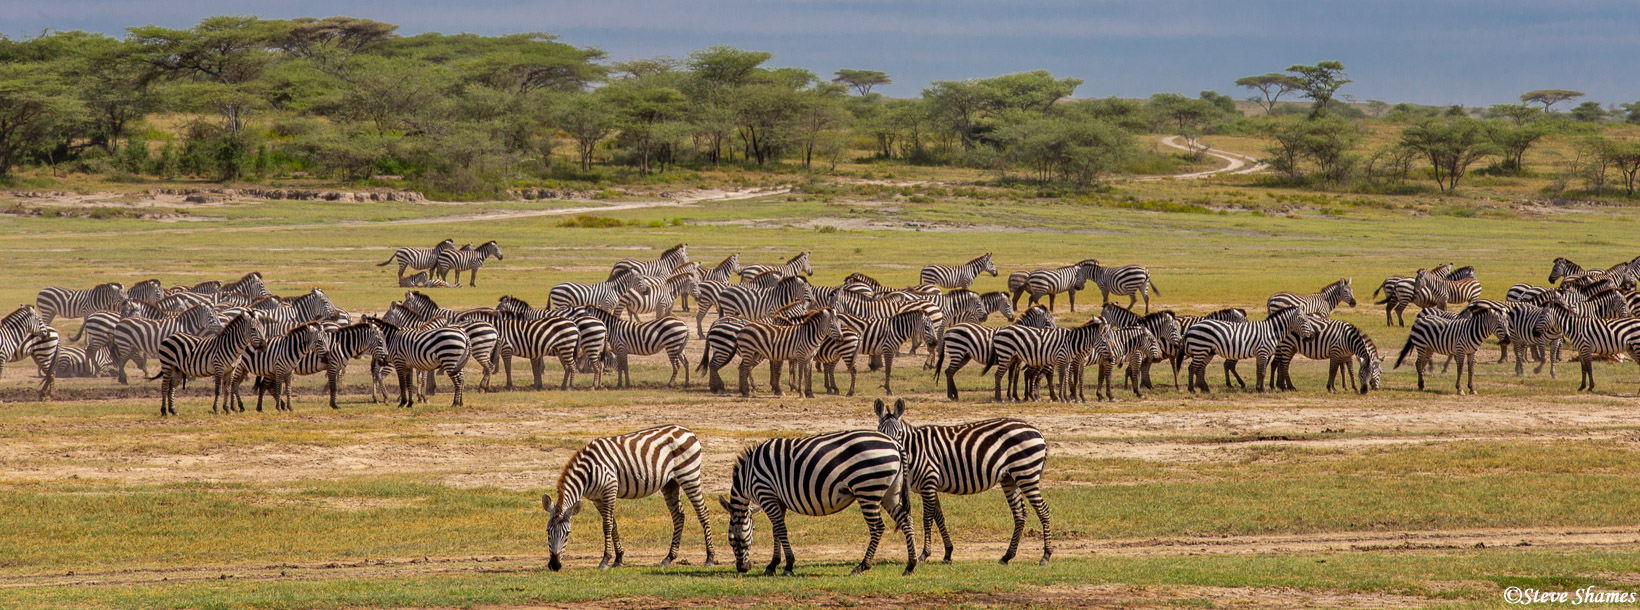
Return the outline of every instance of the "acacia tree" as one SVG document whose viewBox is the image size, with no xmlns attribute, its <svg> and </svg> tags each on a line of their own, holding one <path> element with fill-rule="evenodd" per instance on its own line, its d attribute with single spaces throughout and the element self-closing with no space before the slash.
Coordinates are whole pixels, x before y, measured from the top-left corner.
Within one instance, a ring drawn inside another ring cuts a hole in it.
<svg viewBox="0 0 1640 610">
<path fill-rule="evenodd" d="M 1603 154 L 1608 164 L 1619 171 L 1623 177 L 1626 194 L 1632 196 L 1636 193 L 1637 184 L 1640 180 L 1640 143 L 1628 142 L 1610 144 L 1604 148 Z"/>
<path fill-rule="evenodd" d="M 855 91 L 860 96 L 868 95 L 874 86 L 892 84 L 890 77 L 885 73 L 880 71 L 866 70 L 842 69 L 837 71 L 831 82 L 844 85 Z"/>
<path fill-rule="evenodd" d="M 1301 84 L 1297 79 L 1290 75 L 1279 73 L 1270 73 L 1261 75 L 1242 77 L 1234 82 L 1237 86 L 1256 91 L 1260 94 L 1248 99 L 1264 107 L 1266 115 L 1271 113 L 1275 104 L 1281 96 L 1301 90 Z"/>
<path fill-rule="evenodd" d="M 1302 91 L 1302 97 L 1313 100 L 1314 104 L 1311 114 L 1312 119 L 1324 115 L 1329 104 L 1340 87 L 1353 81 L 1346 76 L 1344 64 L 1337 61 L 1322 61 L 1313 66 L 1293 65 L 1287 69 L 1298 85 L 1298 90 Z"/>
<path fill-rule="evenodd" d="M 344 75 L 348 70 L 350 61 L 359 54 L 381 49 L 391 40 L 397 37 L 396 31 L 399 26 L 366 19 L 338 16 L 323 18 L 297 18 L 289 21 L 289 28 L 275 43 L 290 55 L 310 60 L 319 70 L 334 76 Z"/>
<path fill-rule="evenodd" d="M 1426 119 L 1403 130 L 1401 141 L 1403 145 L 1419 152 L 1430 161 L 1439 188 L 1444 192 L 1452 192 L 1471 164 L 1481 158 L 1495 153 L 1496 149 L 1489 136 L 1489 131 L 1482 121 L 1469 118 L 1450 119 Z"/>
<path fill-rule="evenodd" d="M 1223 111 L 1209 100 L 1189 98 L 1177 93 L 1160 93 L 1152 96 L 1147 103 L 1148 108 L 1159 122 L 1168 123 L 1174 130 L 1175 134 L 1185 137 L 1193 155 L 1200 153 L 1194 149 L 1195 139 L 1203 126 L 1223 116 Z"/>
<path fill-rule="evenodd" d="M 187 96 L 215 109 L 222 117 L 231 135 L 238 136 L 244 127 L 247 115 L 265 101 L 255 87 L 255 81 L 263 76 L 277 59 L 272 51 L 276 40 L 283 36 L 286 25 L 282 22 L 260 20 L 254 17 L 220 16 L 205 19 L 192 28 L 184 30 L 147 26 L 129 28 L 128 41 L 137 46 L 142 58 L 154 71 L 153 76 L 169 76 L 199 84 L 187 92 Z"/>
<path fill-rule="evenodd" d="M 1582 97 L 1584 93 L 1579 91 L 1563 89 L 1545 89 L 1529 91 L 1520 95 L 1520 100 L 1525 103 L 1541 104 L 1545 113 L 1550 112 L 1553 105 L 1557 103 Z"/>
<path fill-rule="evenodd" d="M 615 110 L 603 95 L 582 93 L 560 97 L 549 110 L 551 123 L 575 140 L 579 163 L 582 172 L 590 170 L 592 157 L 598 143 L 613 132 L 616 126 Z"/>
<path fill-rule="evenodd" d="M 810 168 L 816 151 L 829 141 L 830 134 L 845 125 L 849 115 L 841 103 L 846 92 L 842 87 L 832 84 L 823 84 L 803 92 L 796 122 L 796 140 L 803 150 L 803 168 Z"/>
<path fill-rule="evenodd" d="M 22 156 L 44 146 L 51 141 L 62 126 L 77 117 L 82 107 L 70 88 L 56 73 L 51 65 L 40 62 L 0 63 L 0 178 L 5 178 Z"/>
</svg>

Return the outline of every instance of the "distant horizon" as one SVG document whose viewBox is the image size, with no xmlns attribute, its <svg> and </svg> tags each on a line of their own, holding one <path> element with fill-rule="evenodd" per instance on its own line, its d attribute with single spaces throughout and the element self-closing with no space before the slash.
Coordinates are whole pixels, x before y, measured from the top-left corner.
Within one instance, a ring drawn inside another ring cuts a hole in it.
<svg viewBox="0 0 1640 610">
<path fill-rule="evenodd" d="M 1231 5 L 1174 0 L 1134 3 L 1113 1 L 1027 0 L 1003 6 L 969 0 L 886 2 L 867 0 L 805 0 L 781 3 L 727 0 L 687 4 L 654 0 L 609 0 L 593 5 L 562 2 L 490 2 L 461 7 L 419 0 L 384 5 L 362 0 L 298 1 L 271 6 L 235 0 L 205 3 L 182 0 L 65 0 L 50 2 L 0 0 L 0 10 L 8 15 L 0 34 L 12 38 L 34 36 L 45 30 L 81 30 L 123 36 L 126 28 L 148 24 L 184 29 L 213 14 L 243 14 L 275 19 L 345 15 L 397 24 L 402 35 L 436 32 L 491 35 L 538 31 L 557 35 L 563 43 L 602 49 L 617 61 L 663 55 L 677 57 L 717 44 L 773 53 L 772 66 L 805 68 L 826 79 L 840 68 L 886 71 L 895 83 L 876 89 L 889 97 L 916 97 L 931 81 L 981 78 L 1038 69 L 1085 81 L 1073 96 L 1143 98 L 1155 93 L 1217 91 L 1242 100 L 1250 94 L 1233 83 L 1238 78 L 1326 60 L 1342 61 L 1355 81 L 1339 91 L 1363 102 L 1369 99 L 1437 106 L 1515 103 L 1524 91 L 1549 88 L 1576 89 L 1603 106 L 1640 101 L 1640 91 L 1627 76 L 1640 52 L 1640 2 L 1591 0 L 1544 5 L 1517 0 L 1461 0 L 1430 5 L 1402 0 L 1362 3 L 1303 0 L 1269 0 Z"/>
</svg>

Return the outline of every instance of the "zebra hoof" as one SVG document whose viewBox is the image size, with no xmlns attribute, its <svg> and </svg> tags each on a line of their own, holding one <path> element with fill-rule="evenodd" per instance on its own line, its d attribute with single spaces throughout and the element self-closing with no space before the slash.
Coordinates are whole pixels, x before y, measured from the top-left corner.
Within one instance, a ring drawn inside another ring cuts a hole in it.
<svg viewBox="0 0 1640 610">
<path fill-rule="evenodd" d="M 851 576 L 858 575 L 870 569 L 870 565 L 863 563 L 854 568 L 851 572 Z M 792 575 L 789 570 L 783 574 L 788 576 Z"/>
</svg>

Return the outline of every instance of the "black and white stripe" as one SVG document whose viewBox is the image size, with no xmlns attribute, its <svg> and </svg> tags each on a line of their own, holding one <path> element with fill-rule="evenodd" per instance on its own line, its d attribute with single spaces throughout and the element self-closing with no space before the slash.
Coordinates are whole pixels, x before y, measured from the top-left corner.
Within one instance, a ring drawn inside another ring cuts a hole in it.
<svg viewBox="0 0 1640 610">
<path fill-rule="evenodd" d="M 212 336 L 222 331 L 223 327 L 215 311 L 208 305 L 197 305 L 173 317 L 161 319 L 128 317 L 117 322 L 111 332 L 109 347 L 111 366 L 121 384 L 129 383 L 123 365 L 128 361 L 134 362 L 146 377 L 146 358 L 158 356 L 163 341 L 172 335 L 182 333 L 204 336 Z"/>
<path fill-rule="evenodd" d="M 812 359 L 822 339 L 826 337 L 840 340 L 841 332 L 837 312 L 828 308 L 807 314 L 790 327 L 761 322 L 750 322 L 737 332 L 735 354 L 741 361 L 739 365 L 739 391 L 742 397 L 750 397 L 750 381 L 752 369 L 765 359 L 770 363 L 770 391 L 777 395 L 784 395 L 779 382 L 781 365 L 790 360 L 793 366 L 792 374 L 799 377 L 805 397 L 813 397 L 812 384 Z"/>
<path fill-rule="evenodd" d="M 472 250 L 459 250 L 449 249 L 438 252 L 433 273 L 440 281 L 449 281 L 448 273 L 455 271 L 455 280 L 459 284 L 461 271 L 469 271 L 468 286 L 476 287 L 476 274 L 487 258 L 492 256 L 499 260 L 504 259 L 496 240 L 491 240 Z"/>
<path fill-rule="evenodd" d="M 1568 316 L 1562 321 L 1567 347 L 1578 355 L 1572 357 L 1581 363 L 1581 376 L 1578 391 L 1594 392 L 1593 360 L 1597 357 L 1624 355 L 1640 363 L 1640 318 L 1613 320 L 1576 316 Z"/>
<path fill-rule="evenodd" d="M 229 380 L 245 351 L 265 344 L 266 335 L 254 312 L 241 312 L 229 321 L 217 335 L 209 338 L 188 334 L 174 334 L 164 339 L 159 347 L 160 372 L 149 380 L 160 379 L 162 396 L 161 416 L 175 415 L 174 393 L 188 377 L 212 377 L 214 381 L 212 413 L 216 413 L 219 405 L 228 406 Z"/>
<path fill-rule="evenodd" d="M 1044 553 L 1038 565 L 1048 565 L 1052 554 L 1051 513 L 1041 490 L 1049 448 L 1038 428 L 1018 419 L 1000 418 L 953 425 L 912 426 L 904 420 L 905 402 L 900 398 L 889 410 L 880 398 L 874 404 L 879 432 L 896 440 L 902 448 L 906 471 L 905 488 L 923 498 L 923 549 L 918 562 L 926 562 L 932 551 L 932 526 L 937 525 L 944 544 L 944 563 L 951 563 L 954 547 L 938 494 L 973 495 L 1000 486 L 1013 518 L 1014 528 L 1009 547 L 999 562 L 1006 564 L 1015 556 L 1026 525 L 1026 502 L 1034 510 L 1041 526 Z"/>
<path fill-rule="evenodd" d="M 583 501 L 590 501 L 601 517 L 604 547 L 600 569 L 621 566 L 624 550 L 616 525 L 614 509 L 615 499 L 639 499 L 661 492 L 664 497 L 674 526 L 669 552 L 659 565 L 668 567 L 678 556 L 685 520 L 679 494 L 688 498 L 703 528 L 706 551 L 705 568 L 715 565 L 715 550 L 701 484 L 701 442 L 689 429 L 674 425 L 665 425 L 620 435 L 595 439 L 571 456 L 561 472 L 557 486 L 558 500 L 555 504 L 547 493 L 542 496 L 543 507 L 548 513 L 549 568 L 554 571 L 561 569 L 561 559 L 570 533 L 572 517 L 581 511 Z"/>
<path fill-rule="evenodd" d="M 566 282 L 555 285 L 549 292 L 549 303 L 554 308 L 595 307 L 613 310 L 618 307 L 622 293 L 631 290 L 648 291 L 642 280 L 645 276 L 632 273 L 624 273 L 611 280 L 593 284 Z"/>
<path fill-rule="evenodd" d="M 935 328 L 926 311 L 912 306 L 888 318 L 863 318 L 845 315 L 838 316 L 840 323 L 854 330 L 859 336 L 858 353 L 881 358 L 884 372 L 883 388 L 886 394 L 893 395 L 892 384 L 892 370 L 894 358 L 899 348 L 906 340 L 916 338 L 924 339 L 932 345 L 938 339 Z"/>
<path fill-rule="evenodd" d="M 50 393 L 55 377 L 53 364 L 60 341 L 56 331 L 43 323 L 36 307 L 22 306 L 0 319 L 0 375 L 6 363 L 19 361 L 26 356 L 34 359 L 39 370 L 45 379 L 39 391 L 39 400 L 46 400 Z"/>
<path fill-rule="evenodd" d="M 753 284 L 747 283 L 733 285 L 718 293 L 716 303 L 721 316 L 733 316 L 751 319 L 762 319 L 794 302 L 809 301 L 812 297 L 812 288 L 806 280 L 800 277 L 793 276 L 783 278 L 767 289 L 760 288 Z"/>
<path fill-rule="evenodd" d="M 1193 322 L 1183 334 L 1184 346 L 1175 356 L 1176 363 L 1188 359 L 1190 363 L 1187 387 L 1192 391 L 1210 392 L 1205 375 L 1207 364 L 1215 357 L 1224 357 L 1228 385 L 1228 375 L 1233 372 L 1235 361 L 1254 357 L 1256 364 L 1256 390 L 1262 392 L 1268 365 L 1279 342 L 1290 334 L 1302 339 L 1313 336 L 1318 325 L 1314 319 L 1295 308 L 1274 312 L 1266 320 L 1255 322 L 1236 322 L 1208 319 Z"/>
<path fill-rule="evenodd" d="M 76 289 L 56 287 L 48 287 L 41 290 L 37 295 L 35 307 L 42 325 L 49 325 L 57 318 L 75 319 L 82 318 L 93 312 L 116 312 L 129 296 L 121 283 L 104 283 L 89 289 Z"/>
<path fill-rule="evenodd" d="M 453 406 L 462 406 L 464 373 L 463 369 L 472 354 L 467 334 L 458 328 L 443 326 L 423 330 L 402 328 L 378 318 L 366 317 L 366 321 L 373 325 L 382 333 L 388 358 L 397 373 L 400 396 L 398 406 L 413 407 L 415 398 L 412 393 L 413 371 L 440 371 L 450 378 L 454 386 Z"/>
<path fill-rule="evenodd" d="M 107 369 L 110 364 L 105 353 L 94 356 L 88 353 L 86 349 L 78 346 L 60 345 L 51 368 L 56 378 L 74 378 L 99 376 Z"/>
<path fill-rule="evenodd" d="M 1130 296 L 1130 302 L 1127 307 L 1132 308 L 1142 296 L 1147 314 L 1149 305 L 1149 295 L 1152 290 L 1160 297 L 1162 292 L 1155 286 L 1147 269 L 1139 265 L 1128 265 L 1116 267 L 1102 266 L 1098 261 L 1090 259 L 1082 264 L 1092 263 L 1092 275 L 1088 277 L 1100 288 L 1102 295 L 1102 302 L 1109 302 L 1109 295 Z M 1072 297 L 1074 309 L 1074 293 Z"/>
<path fill-rule="evenodd" d="M 1177 315 L 1170 310 L 1148 313 L 1141 316 L 1124 307 L 1114 303 L 1105 303 L 1102 309 L 1101 316 L 1111 328 L 1141 327 L 1147 330 L 1156 341 L 1163 357 L 1171 363 L 1173 355 L 1183 346 L 1183 330 Z M 1153 386 L 1149 374 L 1149 366 L 1140 369 L 1143 388 L 1149 389 Z M 1175 369 L 1175 381 L 1178 373 Z"/>
<path fill-rule="evenodd" d="M 1081 366 L 1086 353 L 1107 341 L 1104 321 L 1098 318 L 1092 318 L 1079 327 L 1071 328 L 1054 327 L 1043 329 L 1015 324 L 998 330 L 993 341 L 993 357 L 981 374 L 987 372 L 992 366 L 996 366 L 994 397 L 1000 403 L 1003 399 L 1001 382 L 1005 372 L 1009 377 L 1008 398 L 1018 402 L 1021 398 L 1018 381 L 1021 372 L 1025 373 L 1026 381 L 1024 399 L 1033 400 L 1037 398 L 1036 385 L 1038 376 L 1033 370 L 1052 371 L 1057 380 L 1057 386 L 1050 386 L 1050 391 L 1059 401 L 1068 402 L 1072 400 L 1069 384 L 1072 366 Z"/>
<path fill-rule="evenodd" d="M 967 289 L 980 273 L 988 273 L 994 277 L 998 275 L 990 252 L 960 265 L 928 265 L 921 269 L 919 275 L 919 282 L 923 284 L 934 285 L 947 290 Z"/>
<path fill-rule="evenodd" d="M 1300 338 L 1289 335 L 1278 344 L 1273 361 L 1277 389 L 1295 390 L 1290 377 L 1290 365 L 1296 354 L 1315 360 L 1325 360 L 1329 362 L 1328 392 L 1334 392 L 1339 373 L 1344 374 L 1351 390 L 1356 390 L 1355 370 L 1350 367 L 1359 358 L 1360 379 L 1359 392 L 1364 395 L 1372 389 L 1378 389 L 1381 383 L 1381 357 L 1375 344 L 1369 336 L 1352 324 L 1338 320 L 1323 320 L 1312 337 Z"/>
<path fill-rule="evenodd" d="M 664 351 L 672 368 L 672 374 L 667 383 L 668 388 L 673 387 L 681 368 L 684 378 L 683 387 L 687 388 L 689 384 L 689 369 L 684 353 L 689 337 L 687 324 L 678 318 L 668 316 L 641 323 L 625 320 L 613 313 L 597 308 L 588 308 L 588 313 L 604 322 L 608 330 L 608 343 L 610 352 L 614 357 L 618 375 L 617 388 L 631 387 L 629 356 L 634 355 L 653 355 Z"/>
<path fill-rule="evenodd" d="M 255 385 L 257 390 L 257 411 L 261 412 L 264 392 L 272 393 L 277 411 L 291 411 L 290 386 L 300 362 L 307 357 L 320 357 L 330 350 L 330 336 L 321 323 L 307 322 L 291 329 L 279 336 L 270 336 L 262 347 L 247 350 L 236 369 L 231 382 L 233 406 L 239 413 L 245 411 L 238 388 L 245 377 L 254 375 L 259 378 Z"/>
<path fill-rule="evenodd" d="M 1052 311 L 1057 293 L 1068 293 L 1071 311 L 1075 311 L 1075 292 L 1084 289 L 1087 281 L 1093 278 L 1099 266 L 1097 260 L 1087 259 L 1074 265 L 1052 269 L 1039 270 L 1031 273 L 1027 278 L 1026 291 L 1030 296 L 1028 303 L 1034 306 L 1043 295 L 1049 298 L 1048 310 Z"/>
<path fill-rule="evenodd" d="M 1355 307 L 1357 302 L 1353 294 L 1352 278 L 1342 278 L 1323 287 L 1319 292 L 1310 294 L 1298 294 L 1290 292 L 1277 292 L 1267 300 L 1267 312 L 1272 313 L 1279 310 L 1295 307 L 1299 308 L 1302 313 L 1326 316 L 1342 304 L 1346 303 L 1351 307 Z"/>
<path fill-rule="evenodd" d="M 1488 337 L 1495 334 L 1502 338 L 1508 337 L 1507 310 L 1493 307 L 1486 303 L 1474 303 L 1465 308 L 1462 313 L 1449 319 L 1440 315 L 1419 315 L 1409 332 L 1409 336 L 1398 358 L 1395 368 L 1401 366 L 1408 354 L 1416 352 L 1415 365 L 1419 376 L 1418 389 L 1423 390 L 1425 386 L 1424 370 L 1430 362 L 1432 354 L 1453 355 L 1459 366 L 1455 387 L 1459 394 L 1463 394 L 1464 366 L 1469 366 L 1468 392 L 1474 393 L 1473 382 L 1475 355 Z"/>
<path fill-rule="evenodd" d="M 390 258 L 375 265 L 382 266 L 398 262 L 397 277 L 403 278 L 406 268 L 421 270 L 427 270 L 433 268 L 437 261 L 438 254 L 445 250 L 454 249 L 453 240 L 447 238 L 438 243 L 434 248 L 399 247 Z"/>
<path fill-rule="evenodd" d="M 800 275 L 813 276 L 813 270 L 809 260 L 809 252 L 804 251 L 796 255 L 783 264 L 779 265 L 763 265 L 757 264 L 744 266 L 740 271 L 741 282 L 745 282 L 767 272 L 778 272 L 778 277 L 796 277 Z"/>
<path fill-rule="evenodd" d="M 624 273 L 629 272 L 658 279 L 663 279 L 679 267 L 690 262 L 687 250 L 687 244 L 680 243 L 662 252 L 656 260 L 650 261 L 641 261 L 634 259 L 622 259 L 615 263 L 607 279 L 612 280 Z"/>
<path fill-rule="evenodd" d="M 792 575 L 795 562 L 785 520 L 788 513 L 812 516 L 834 515 L 858 501 L 871 535 L 863 560 L 852 570 L 855 575 L 870 569 L 885 526 L 881 517 L 885 509 L 906 537 L 907 553 L 906 576 L 913 572 L 917 562 L 913 532 L 909 516 L 909 489 L 904 482 L 904 466 L 899 445 L 891 438 L 876 431 L 843 431 L 801 438 L 780 438 L 764 441 L 744 451 L 734 462 L 729 499 L 718 498 L 730 515 L 729 538 L 739 572 L 750 570 L 749 553 L 753 540 L 753 514 L 760 510 L 768 516 L 773 534 L 774 557 L 765 569 L 765 575 L 773 575 L 784 551 L 786 575 Z"/>
</svg>

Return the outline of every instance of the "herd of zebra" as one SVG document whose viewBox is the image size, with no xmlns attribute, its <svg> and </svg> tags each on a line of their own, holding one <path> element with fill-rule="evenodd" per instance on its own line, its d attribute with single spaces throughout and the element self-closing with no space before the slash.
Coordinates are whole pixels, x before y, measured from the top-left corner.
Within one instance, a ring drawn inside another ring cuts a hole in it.
<svg viewBox="0 0 1640 610">
<path fill-rule="evenodd" d="M 784 575 L 792 575 L 795 558 L 784 521 L 788 514 L 823 516 L 837 513 L 858 502 L 871 537 L 854 575 L 870 568 L 886 527 L 882 517 L 885 510 L 906 539 L 906 576 L 931 555 L 932 531 L 937 524 L 944 548 L 944 563 L 950 563 L 954 547 L 939 500 L 939 494 L 972 495 L 1000 486 L 1011 511 L 1014 527 L 1010 545 L 999 561 L 1005 565 L 1015 557 L 1027 522 L 1027 503 L 1039 520 L 1043 545 L 1042 566 L 1052 559 L 1051 517 L 1041 486 L 1049 448 L 1039 429 L 1019 419 L 999 418 L 953 425 L 909 425 L 903 399 L 888 408 L 880 398 L 874 404 L 878 430 L 846 430 L 805 437 L 769 439 L 743 450 L 733 464 L 727 498 L 719 496 L 720 506 L 729 514 L 728 535 L 738 572 L 749 571 L 754 515 L 761 511 L 768 517 L 773 535 L 773 553 L 764 575 L 773 575 L 784 557 Z M 701 443 L 696 435 L 682 426 L 668 425 L 593 440 L 568 458 L 558 479 L 556 502 L 549 493 L 541 498 L 548 517 L 549 569 L 560 571 L 573 517 L 590 501 L 601 519 L 604 546 L 600 569 L 621 567 L 625 550 L 615 521 L 614 504 L 617 499 L 638 499 L 662 492 L 672 520 L 673 536 L 662 566 L 670 565 L 678 556 L 686 519 L 680 496 L 687 497 L 703 529 L 707 568 L 716 562 L 711 523 L 702 490 Z M 911 495 L 921 497 L 924 518 L 922 552 L 919 557 L 910 516 Z"/>
<path fill-rule="evenodd" d="M 474 249 L 470 243 L 456 249 L 453 239 L 445 239 L 432 248 L 402 247 L 397 249 L 392 257 L 375 266 L 385 266 L 397 262 L 397 274 L 400 287 L 462 287 L 459 282 L 461 271 L 469 271 L 469 286 L 476 287 L 476 273 L 488 257 L 493 256 L 498 260 L 504 260 L 497 241 L 491 240 Z M 419 271 L 408 277 L 403 274 L 407 268 Z M 455 282 L 449 281 L 449 273 L 455 271 Z"/>
<path fill-rule="evenodd" d="M 319 288 L 297 296 L 273 296 L 259 272 L 233 280 L 167 288 L 152 278 L 128 288 L 113 282 L 82 290 L 50 287 L 0 322 L 0 361 L 32 357 L 41 373 L 40 399 L 50 398 L 56 376 L 111 376 L 126 384 L 126 363 L 135 364 L 149 380 L 161 380 L 162 414 L 175 414 L 172 396 L 191 376 L 213 378 L 213 409 L 245 410 L 239 386 L 254 376 L 258 408 L 269 393 L 279 411 L 289 409 L 292 377 L 325 373 L 331 407 L 349 360 L 370 358 L 372 401 L 388 399 L 386 376 L 397 375 L 400 406 L 412 406 L 436 390 L 437 374 L 453 381 L 455 405 L 462 405 L 467 365 L 478 364 L 481 391 L 491 391 L 491 374 L 503 371 L 510 389 L 514 356 L 530 360 L 534 389 L 542 388 L 545 361 L 556 359 L 564 372 L 558 388 L 573 388 L 577 374 L 591 374 L 593 387 L 602 388 L 605 369 L 614 368 L 617 388 L 631 386 L 629 357 L 664 354 L 672 369 L 667 387 L 692 382 L 685 350 L 692 331 L 673 311 L 689 312 L 694 301 L 695 339 L 703 344 L 696 366 L 714 393 L 728 389 L 719 372 L 737 360 L 737 393 L 750 397 L 754 367 L 769 362 L 769 392 L 813 395 L 816 369 L 827 392 L 854 395 L 861 357 L 869 370 L 883 372 L 882 390 L 892 395 L 894 362 L 908 343 L 910 356 L 926 346 L 924 368 L 945 376 L 948 399 L 959 399 L 955 375 L 970 363 L 993 375 L 993 400 L 1039 400 L 1044 384 L 1055 401 L 1084 400 L 1085 369 L 1096 365 L 1095 400 L 1114 400 L 1112 370 L 1124 368 L 1123 386 L 1137 397 L 1153 387 L 1150 366 L 1165 360 L 1172 366 L 1175 390 L 1183 369 L 1190 392 L 1210 391 L 1205 369 L 1216 357 L 1224 360 L 1226 386 L 1246 388 L 1236 363 L 1255 360 L 1256 388 L 1293 389 L 1288 367 L 1295 356 L 1329 361 L 1329 392 L 1342 372 L 1348 387 L 1364 394 L 1380 386 L 1383 357 L 1365 331 L 1329 316 L 1337 306 L 1357 304 L 1349 277 L 1309 294 L 1278 293 L 1267 299 L 1265 320 L 1250 321 L 1244 309 L 1229 308 L 1199 316 L 1149 310 L 1150 292 L 1160 293 L 1144 266 L 1109 267 L 1091 259 L 1062 267 L 1010 273 L 1007 291 L 977 293 L 969 289 L 980 275 L 999 275 L 989 253 L 959 265 L 928 265 L 914 287 L 891 288 L 860 272 L 833 286 L 813 284 L 809 253 L 800 253 L 781 264 L 741 265 L 737 253 L 708 268 L 689 259 L 687 245 L 678 243 L 653 260 L 618 260 L 603 283 L 563 282 L 550 288 L 545 309 L 508 294 L 489 307 L 449 310 L 415 289 L 382 312 L 355 321 Z M 1582 365 L 1581 390 L 1593 390 L 1592 362 L 1597 358 L 1640 357 L 1640 295 L 1635 290 L 1640 260 L 1588 271 L 1561 257 L 1552 264 L 1549 287 L 1517 284 L 1502 302 L 1482 299 L 1474 268 L 1444 265 L 1386 279 L 1379 288 L 1388 323 L 1395 323 L 1409 304 L 1421 307 L 1395 366 L 1414 354 L 1422 390 L 1425 370 L 1435 354 L 1459 361 L 1459 391 L 1473 391 L 1475 353 L 1492 336 L 1502 344 L 1501 363 L 1514 346 L 1517 376 L 1530 356 L 1552 374 L 1564 343 Z M 388 262 L 470 271 L 500 249 L 493 240 L 475 249 L 454 249 L 449 239 L 432 249 L 400 248 Z M 1091 280 L 1105 297 L 1100 314 L 1075 327 L 1059 327 L 1052 312 L 1057 294 L 1073 298 Z M 84 319 L 70 346 L 48 325 L 61 318 Z M 1001 315 L 1007 326 L 986 326 L 991 315 Z M 1108 300 L 1112 295 L 1130 297 L 1127 307 Z M 838 378 L 839 366 L 850 375 L 846 390 Z M 150 358 L 159 361 L 159 373 L 149 376 Z M 1129 310 L 1143 297 L 1145 313 Z"/>
</svg>

